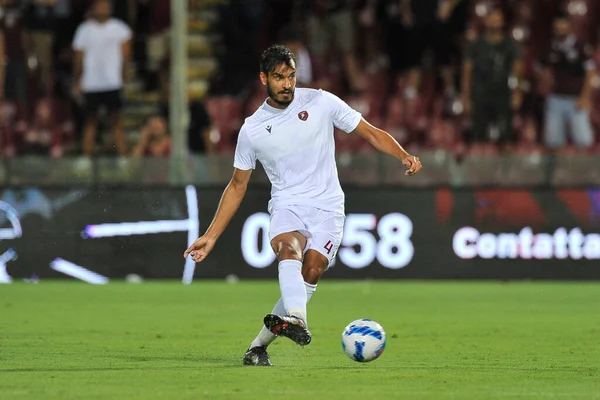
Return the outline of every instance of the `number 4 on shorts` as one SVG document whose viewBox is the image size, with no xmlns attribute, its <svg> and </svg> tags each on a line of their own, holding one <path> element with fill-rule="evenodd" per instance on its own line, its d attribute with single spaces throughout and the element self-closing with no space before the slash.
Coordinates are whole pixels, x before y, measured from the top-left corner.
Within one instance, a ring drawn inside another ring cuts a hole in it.
<svg viewBox="0 0 600 400">
<path fill-rule="evenodd" d="M 330 239 L 324 246 L 325 250 L 327 250 L 327 254 L 329 255 L 333 249 L 333 244 Z"/>
</svg>

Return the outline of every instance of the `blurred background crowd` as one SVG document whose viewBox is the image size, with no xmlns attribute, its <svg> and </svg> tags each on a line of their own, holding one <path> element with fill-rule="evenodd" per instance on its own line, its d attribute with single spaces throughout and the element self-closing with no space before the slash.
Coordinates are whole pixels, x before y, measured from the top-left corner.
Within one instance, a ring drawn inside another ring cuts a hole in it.
<svg viewBox="0 0 600 400">
<path fill-rule="evenodd" d="M 272 43 L 283 43 L 297 54 L 298 86 L 326 89 L 340 96 L 375 125 L 385 129 L 408 148 L 444 149 L 458 157 L 466 153 L 594 152 L 600 149 L 600 79 L 597 68 L 600 59 L 600 0 L 189 0 L 188 31 L 189 125 L 186 132 L 189 153 L 233 153 L 240 124 L 263 102 L 267 94 L 257 78 L 259 54 Z M 172 149 L 169 128 L 170 0 L 0 0 L 0 153 L 5 156 L 44 155 L 59 157 L 66 155 L 99 155 L 168 156 Z M 357 153 L 373 151 L 365 141 L 337 132 L 337 150 Z"/>
</svg>

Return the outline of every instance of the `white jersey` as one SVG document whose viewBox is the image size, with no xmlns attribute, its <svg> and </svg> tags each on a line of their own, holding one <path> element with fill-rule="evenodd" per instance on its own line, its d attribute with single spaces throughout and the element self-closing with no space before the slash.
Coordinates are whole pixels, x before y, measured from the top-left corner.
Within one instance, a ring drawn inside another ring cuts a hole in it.
<svg viewBox="0 0 600 400">
<path fill-rule="evenodd" d="M 257 159 L 263 166 L 272 185 L 271 195 L 268 210 L 271 214 L 279 208 L 297 205 L 314 207 L 323 210 L 344 213 L 344 195 L 339 182 L 335 160 L 334 126 L 349 134 L 358 126 L 362 115 L 350 107 L 338 97 L 326 91 L 302 88 L 296 88 L 293 102 L 284 109 L 277 109 L 264 102 L 253 115 L 247 118 L 239 133 L 234 160 L 234 167 L 243 170 L 255 169 Z"/>
<path fill-rule="evenodd" d="M 123 88 L 123 63 L 122 44 L 132 39 L 132 32 L 128 25 L 118 19 L 112 18 L 102 24 L 93 20 L 89 20 L 81 24 L 76 31 L 73 43 L 74 50 L 83 51 L 83 72 L 81 85 L 83 92 L 100 92 L 118 90 Z"/>
</svg>

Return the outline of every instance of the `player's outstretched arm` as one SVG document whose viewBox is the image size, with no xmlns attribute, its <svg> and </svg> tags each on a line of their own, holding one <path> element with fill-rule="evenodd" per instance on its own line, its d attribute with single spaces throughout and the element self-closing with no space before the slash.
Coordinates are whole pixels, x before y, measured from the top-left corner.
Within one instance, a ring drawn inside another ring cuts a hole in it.
<svg viewBox="0 0 600 400">
<path fill-rule="evenodd" d="M 421 163 L 418 157 L 413 156 L 406 152 L 402 146 L 390 135 L 386 132 L 372 125 L 362 118 L 353 133 L 357 134 L 368 142 L 379 151 L 397 158 L 407 167 L 406 175 L 413 175 L 420 171 L 422 167 Z"/>
<path fill-rule="evenodd" d="M 204 260 L 213 248 L 217 240 L 223 232 L 238 209 L 246 193 L 248 183 L 252 174 L 252 170 L 242 170 L 235 168 L 232 178 L 228 185 L 225 189 L 213 220 L 204 235 L 195 241 L 184 253 L 184 258 L 187 258 L 190 254 L 195 262 L 200 262 Z"/>
</svg>

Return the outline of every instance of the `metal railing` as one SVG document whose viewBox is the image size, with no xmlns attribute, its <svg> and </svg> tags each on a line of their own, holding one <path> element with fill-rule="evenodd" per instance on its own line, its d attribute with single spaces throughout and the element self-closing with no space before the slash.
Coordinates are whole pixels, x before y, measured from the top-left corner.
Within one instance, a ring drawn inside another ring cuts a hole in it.
<svg viewBox="0 0 600 400">
<path fill-rule="evenodd" d="M 554 156 L 544 155 L 468 156 L 458 161 L 452 154 L 441 151 L 419 153 L 424 166 L 420 174 L 409 178 L 404 175 L 404 169 L 400 162 L 390 157 L 376 153 L 359 154 L 341 153 L 337 155 L 338 173 L 342 184 L 366 187 L 388 186 L 417 187 L 447 186 L 456 187 L 483 186 L 505 187 L 518 186 L 575 186 L 600 185 L 600 159 L 594 155 L 570 155 Z M 225 185 L 229 180 L 233 171 L 231 155 L 191 156 L 181 160 L 169 158 L 69 158 L 21 157 L 4 159 L 0 165 L 0 182 L 3 186 L 56 185 L 81 186 L 98 185 L 123 185 L 132 186 L 193 184 L 199 186 Z M 259 164 L 251 180 L 253 184 L 269 185 L 268 179 Z M 172 173 L 175 167 L 177 174 Z"/>
</svg>

